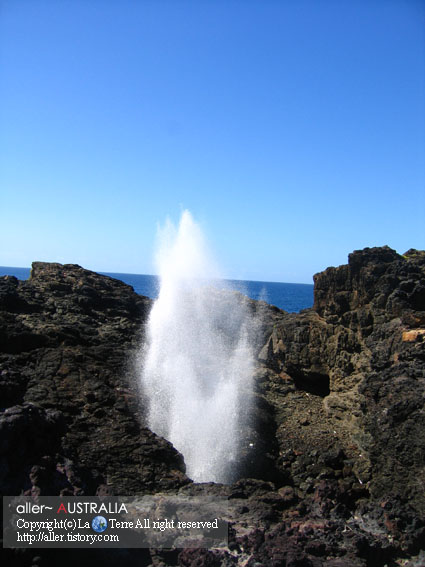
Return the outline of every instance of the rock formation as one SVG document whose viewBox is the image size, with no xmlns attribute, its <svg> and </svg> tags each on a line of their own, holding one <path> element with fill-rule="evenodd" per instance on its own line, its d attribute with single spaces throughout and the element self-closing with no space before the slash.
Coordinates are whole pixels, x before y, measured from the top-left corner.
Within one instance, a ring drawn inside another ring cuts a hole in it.
<svg viewBox="0 0 425 567">
<path fill-rule="evenodd" d="M 137 391 L 134 356 L 143 340 L 144 326 L 151 302 L 121 282 L 71 265 L 34 263 L 30 280 L 21 283 L 14 277 L 0 277 L 0 387 L 2 411 L 0 415 L 0 483 L 2 494 L 93 494 L 98 493 L 135 494 L 176 490 L 189 495 L 206 491 L 229 499 L 230 536 L 228 550 L 139 550 L 91 551 L 90 558 L 110 566 L 122 561 L 129 565 L 231 566 L 346 566 L 422 565 L 425 558 L 425 416 L 425 252 L 410 250 L 402 257 L 388 247 L 361 250 L 350 254 L 348 265 L 328 269 L 315 276 L 315 306 L 296 315 L 250 300 L 252 309 L 263 314 L 263 325 L 258 341 L 254 422 L 248 431 L 239 480 L 232 485 L 194 484 L 187 477 L 182 456 L 166 441 L 146 429 Z M 67 565 L 88 556 L 86 550 L 26 550 L 22 553 L 3 549 L 10 565 Z"/>
<path fill-rule="evenodd" d="M 148 491 L 178 486 L 186 481 L 183 459 L 170 444 L 142 426 L 139 420 L 137 387 L 128 355 L 138 347 L 151 300 L 133 293 L 132 288 L 119 281 L 84 270 L 80 266 L 37 263 L 33 264 L 30 280 L 22 282 L 13 277 L 0 278 L 0 341 L 2 345 L 0 394 L 4 411 L 1 415 L 2 457 L 7 466 L 2 467 L 0 481 L 3 494 L 19 494 L 21 490 L 34 490 L 42 493 L 93 494 L 105 484 L 119 494 L 131 494 L 142 489 Z M 35 466 L 37 473 L 30 473 Z"/>
</svg>

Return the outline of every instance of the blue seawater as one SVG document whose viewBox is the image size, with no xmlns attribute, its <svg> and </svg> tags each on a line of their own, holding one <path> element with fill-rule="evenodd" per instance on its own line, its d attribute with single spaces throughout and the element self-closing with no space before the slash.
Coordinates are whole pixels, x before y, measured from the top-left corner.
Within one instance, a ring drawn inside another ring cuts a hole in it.
<svg viewBox="0 0 425 567">
<path fill-rule="evenodd" d="M 313 285 L 307 284 L 230 280 L 228 282 L 232 288 L 241 292 L 253 299 L 265 301 L 280 308 L 290 312 L 298 312 L 313 305 Z M 120 280 L 132 286 L 136 293 L 147 296 L 154 299 L 158 296 L 159 288 L 159 281 L 157 276 L 149 275 L 126 274 L 120 273 L 103 273 L 103 274 Z M 0 267 L 0 276 L 8 275 L 12 275 L 21 280 L 29 279 L 30 268 Z"/>
</svg>

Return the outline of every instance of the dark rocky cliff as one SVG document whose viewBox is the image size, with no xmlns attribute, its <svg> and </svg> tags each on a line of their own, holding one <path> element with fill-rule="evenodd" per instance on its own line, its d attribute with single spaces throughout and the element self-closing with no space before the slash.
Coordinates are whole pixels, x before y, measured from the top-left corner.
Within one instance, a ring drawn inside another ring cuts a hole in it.
<svg viewBox="0 0 425 567">
<path fill-rule="evenodd" d="M 320 423 L 311 414 L 310 403 L 306 404 L 306 416 L 301 418 L 299 403 L 296 416 L 306 423 L 299 431 L 298 444 L 302 445 L 302 438 L 318 443 L 317 430 L 321 430 L 320 442 L 341 447 L 353 462 L 353 471 L 374 498 L 399 498 L 407 501 L 421 514 L 425 514 L 425 503 L 423 486 L 425 466 L 424 441 L 425 422 L 424 405 L 425 383 L 424 367 L 425 281 L 425 255 L 412 250 L 402 257 L 388 247 L 367 249 L 350 254 L 348 265 L 327 270 L 315 276 L 315 301 L 313 310 L 294 316 L 286 316 L 276 326 L 261 356 L 269 373 L 271 368 L 284 379 L 295 396 L 306 395 L 319 401 Z M 288 447 L 284 432 L 287 428 L 287 419 L 278 419 L 283 449 Z M 277 409 L 281 412 L 283 403 L 289 404 L 286 391 L 283 397 L 274 399 Z"/>
<path fill-rule="evenodd" d="M 328 566 L 422 565 L 425 542 L 425 410 L 425 253 L 411 250 L 403 256 L 386 247 L 353 252 L 346 267 L 330 268 L 315 276 L 315 308 L 294 315 L 250 302 L 264 316 L 256 376 L 256 442 L 259 451 L 245 455 L 241 476 L 251 475 L 230 486 L 192 484 L 185 474 L 183 459 L 171 445 L 144 427 L 132 361 L 143 338 L 143 328 L 151 303 L 123 283 L 72 265 L 34 263 L 30 280 L 22 283 L 11 277 L 0 278 L 1 401 L 0 483 L 3 495 L 29 491 L 33 494 L 92 494 L 110 491 L 129 494 L 178 489 L 190 494 L 203 489 L 229 498 L 232 527 L 228 551 L 185 550 L 180 553 L 130 553 L 125 560 L 129 565 L 169 565 Z M 83 549 L 79 555 L 43 555 L 45 566 L 81 557 Z M 8 556 L 15 564 L 30 565 L 34 553 Z M 107 561 L 114 565 L 118 560 L 112 553 Z"/>
<path fill-rule="evenodd" d="M 418 549 L 425 544 L 423 521 L 425 514 L 424 480 L 425 466 L 425 419 L 424 406 L 425 384 L 425 253 L 411 250 L 402 257 L 388 247 L 367 249 L 350 254 L 348 265 L 327 270 L 315 276 L 315 307 L 297 315 L 282 315 L 260 355 L 262 363 L 259 394 L 270 402 L 275 412 L 276 434 L 279 444 L 278 467 L 297 488 L 306 500 L 313 494 L 313 500 L 325 484 L 331 495 L 330 500 L 322 499 L 320 505 L 329 508 L 326 514 L 343 513 L 349 526 L 360 524 L 365 533 L 376 534 L 376 526 L 382 526 L 382 532 L 391 544 L 395 542 L 403 549 Z"/>
<path fill-rule="evenodd" d="M 168 488 L 186 482 L 183 459 L 171 445 L 142 426 L 139 421 L 137 388 L 128 354 L 139 344 L 151 301 L 134 293 L 132 288 L 119 281 L 84 270 L 80 266 L 39 263 L 33 265 L 30 280 L 21 283 L 14 277 L 0 278 L 0 338 L 2 346 L 0 392 L 3 409 L 0 420 L 2 466 L 0 470 L 0 483 L 3 494 L 16 494 L 23 490 L 42 493 L 89 494 L 108 487 L 119 495 Z"/>
</svg>

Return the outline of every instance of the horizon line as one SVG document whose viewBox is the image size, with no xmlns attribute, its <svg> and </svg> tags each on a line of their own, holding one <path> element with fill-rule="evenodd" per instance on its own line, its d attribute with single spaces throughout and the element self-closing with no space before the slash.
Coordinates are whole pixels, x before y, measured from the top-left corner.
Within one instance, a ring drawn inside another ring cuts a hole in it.
<svg viewBox="0 0 425 567">
<path fill-rule="evenodd" d="M 242 282 L 250 282 L 257 283 L 274 284 L 274 283 L 281 284 L 302 285 L 313 286 L 314 288 L 314 283 L 296 282 L 291 282 L 263 280 L 247 279 L 241 279 L 229 277 L 222 278 L 211 278 L 218 281 L 223 280 L 223 281 Z M 146 274 L 130 272 L 121 272 L 98 270 L 85 268 L 81 265 L 80 267 L 89 271 L 92 271 L 102 275 L 118 275 L 141 276 L 145 276 L 158 278 L 161 276 L 154 274 Z M 6 266 L 0 265 L 0 268 L 5 268 L 27 270 L 31 270 L 31 267 L 15 266 Z M 44 262 L 47 263 L 56 263 L 64 265 L 71 263 L 62 264 L 61 262 Z M 72 264 L 75 265 L 80 265 L 78 264 Z"/>
</svg>

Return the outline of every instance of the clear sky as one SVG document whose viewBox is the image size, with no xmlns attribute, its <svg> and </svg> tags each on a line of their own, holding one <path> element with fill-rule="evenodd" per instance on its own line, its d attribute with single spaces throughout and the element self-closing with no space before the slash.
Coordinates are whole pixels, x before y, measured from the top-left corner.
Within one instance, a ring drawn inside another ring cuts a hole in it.
<svg viewBox="0 0 425 567">
<path fill-rule="evenodd" d="M 225 274 L 230 278 L 311 283 L 313 273 L 346 262 L 348 253 L 360 248 L 387 244 L 402 253 L 411 247 L 425 249 L 425 2 L 413 0 L 237 0 L 0 0 L 0 265 L 27 266 L 34 260 L 78 263 L 92 270 L 152 274 L 155 233 L 168 216 L 176 222 L 185 207 L 202 225 Z"/>
</svg>

